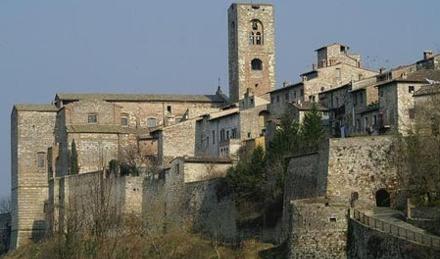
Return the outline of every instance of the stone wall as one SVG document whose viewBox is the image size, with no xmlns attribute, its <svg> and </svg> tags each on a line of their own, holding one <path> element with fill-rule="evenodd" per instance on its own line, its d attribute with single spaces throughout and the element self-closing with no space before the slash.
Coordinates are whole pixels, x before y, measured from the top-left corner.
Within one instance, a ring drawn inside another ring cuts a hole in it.
<svg viewBox="0 0 440 259">
<path fill-rule="evenodd" d="M 299 200 L 293 201 L 290 208 L 292 216 L 290 222 L 290 230 L 288 244 L 289 258 L 345 258 L 346 253 L 347 219 L 348 208 L 343 204 L 332 203 L 328 200 L 321 198 L 315 199 Z"/>
<path fill-rule="evenodd" d="M 383 189 L 387 190 L 391 194 L 392 207 L 398 207 L 396 196 L 397 180 L 397 176 L 395 168 L 391 162 L 392 156 L 392 137 L 384 136 L 379 137 L 363 137 L 340 139 L 330 139 L 329 144 L 329 150 L 327 174 L 326 179 L 326 196 L 332 199 L 340 200 L 349 203 L 354 193 L 357 193 L 358 199 L 355 205 L 369 207 L 376 206 L 375 195 L 378 190 Z"/>
<path fill-rule="evenodd" d="M 12 156 L 11 160 L 11 196 L 12 200 L 11 247 L 13 249 L 32 240 L 38 240 L 45 233 L 47 225 L 45 220 L 44 205 L 48 197 L 48 170 L 47 155 L 48 149 L 54 142 L 54 137 L 53 132 L 55 125 L 56 113 L 56 109 L 48 107 L 43 109 L 38 108 L 24 110 L 16 106 L 13 110 L 11 118 L 11 152 Z"/>
<path fill-rule="evenodd" d="M 172 161 L 170 168 L 159 175 L 148 180 L 145 186 L 144 197 L 144 211 L 148 220 L 155 222 L 154 228 L 158 231 L 174 228 L 192 229 L 210 236 L 220 241 L 234 241 L 237 237 L 235 222 L 236 216 L 235 204 L 230 196 L 221 194 L 222 182 L 221 178 L 210 173 L 210 168 L 213 163 L 196 163 L 189 161 L 185 161 L 183 158 Z M 231 165 L 226 163 L 214 164 L 224 176 L 225 170 Z"/>
<path fill-rule="evenodd" d="M 103 178 L 102 172 L 94 172 L 82 174 L 58 177 L 50 181 L 49 208 L 47 212 L 47 216 L 48 220 L 51 224 L 51 231 L 64 227 L 72 221 L 88 230 L 95 219 L 104 216 L 96 214 L 101 212 L 116 217 L 131 214 L 141 215 L 142 211 L 142 205 L 144 181 L 144 177 L 117 177 Z"/>
<path fill-rule="evenodd" d="M 374 230 L 364 226 L 356 221 L 350 220 L 349 225 L 350 225 L 348 239 L 348 245 L 347 258 L 384 259 L 399 259 L 422 258 L 440 258 L 440 250 L 436 250 L 397 238 L 388 234 Z"/>
</svg>

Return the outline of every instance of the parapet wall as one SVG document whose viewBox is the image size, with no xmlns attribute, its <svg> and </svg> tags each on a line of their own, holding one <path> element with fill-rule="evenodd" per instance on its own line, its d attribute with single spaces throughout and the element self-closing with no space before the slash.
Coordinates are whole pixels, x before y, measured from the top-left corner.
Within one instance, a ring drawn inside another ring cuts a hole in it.
<svg viewBox="0 0 440 259">
<path fill-rule="evenodd" d="M 390 235 L 367 227 L 351 219 L 349 223 L 350 229 L 348 239 L 348 245 L 349 243 L 347 254 L 348 258 L 383 259 L 399 259 L 422 258 L 440 258 L 440 251 L 429 247 L 416 244 Z"/>
</svg>

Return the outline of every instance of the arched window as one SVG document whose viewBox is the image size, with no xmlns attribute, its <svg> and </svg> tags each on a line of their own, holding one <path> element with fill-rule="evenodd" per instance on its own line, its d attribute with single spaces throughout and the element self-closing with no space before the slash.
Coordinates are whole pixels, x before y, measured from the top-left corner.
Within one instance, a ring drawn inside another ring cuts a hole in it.
<svg viewBox="0 0 440 259">
<path fill-rule="evenodd" d="M 250 41 L 250 45 L 263 45 L 264 43 L 263 25 L 262 24 L 259 20 L 252 20 L 251 23 L 251 27 L 250 38 L 249 43 Z"/>
<path fill-rule="evenodd" d="M 256 71 L 260 71 L 263 70 L 263 64 L 261 60 L 259 59 L 253 59 L 251 62 L 251 66 L 252 70 Z"/>
</svg>

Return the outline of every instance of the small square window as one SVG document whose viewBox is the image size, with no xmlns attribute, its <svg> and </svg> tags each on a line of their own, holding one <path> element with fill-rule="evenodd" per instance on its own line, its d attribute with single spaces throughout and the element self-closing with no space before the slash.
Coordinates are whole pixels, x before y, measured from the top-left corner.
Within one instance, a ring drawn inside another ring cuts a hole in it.
<svg viewBox="0 0 440 259">
<path fill-rule="evenodd" d="M 167 107 L 167 111 L 168 113 L 172 113 L 172 108 L 169 104 Z"/>
<path fill-rule="evenodd" d="M 88 114 L 88 123 L 91 124 L 96 124 L 98 122 L 97 118 L 97 114 L 93 113 L 94 114 Z"/>
<path fill-rule="evenodd" d="M 148 118 L 147 121 L 147 127 L 150 128 L 155 128 L 157 125 L 157 119 L 155 118 Z"/>
<path fill-rule="evenodd" d="M 127 114 L 123 114 L 121 117 L 121 125 L 124 126 L 128 126 L 129 121 L 128 116 Z"/>
<path fill-rule="evenodd" d="M 409 86 L 408 88 L 408 92 L 412 94 L 413 92 L 414 94 L 415 88 L 414 86 L 413 86 Z"/>
</svg>

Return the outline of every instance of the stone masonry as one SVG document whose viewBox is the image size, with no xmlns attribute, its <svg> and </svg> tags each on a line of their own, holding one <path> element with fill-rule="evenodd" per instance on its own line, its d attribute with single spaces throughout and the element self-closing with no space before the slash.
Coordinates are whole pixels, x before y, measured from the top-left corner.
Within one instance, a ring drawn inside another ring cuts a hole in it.
<svg viewBox="0 0 440 259">
<path fill-rule="evenodd" d="M 242 98 L 249 87 L 257 96 L 264 96 L 275 87 L 275 36 L 274 13 L 274 6 L 267 4 L 232 4 L 228 11 L 229 49 L 229 93 L 231 102 L 237 102 Z"/>
</svg>

